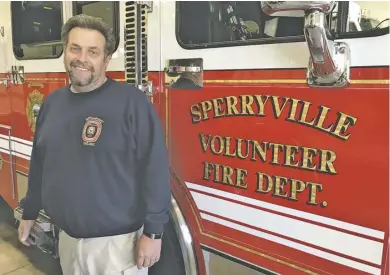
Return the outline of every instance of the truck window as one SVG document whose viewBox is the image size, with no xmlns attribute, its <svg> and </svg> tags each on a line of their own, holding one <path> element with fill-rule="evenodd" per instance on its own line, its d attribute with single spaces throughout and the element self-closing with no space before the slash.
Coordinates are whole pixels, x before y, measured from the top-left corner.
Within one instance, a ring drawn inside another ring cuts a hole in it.
<svg viewBox="0 0 390 275">
<path fill-rule="evenodd" d="M 333 23 L 333 29 L 335 29 L 337 25 L 337 20 L 345 21 L 339 25 L 338 35 L 341 36 L 354 37 L 373 36 L 389 33 L 389 11 L 390 5 L 388 1 L 347 1 L 338 2 L 332 13 Z M 343 5 L 346 15 L 338 16 L 342 9 L 339 5 Z M 347 26 L 344 29 L 343 25 Z"/>
<path fill-rule="evenodd" d="M 179 43 L 183 48 L 190 49 L 255 44 L 305 41 L 304 34 L 304 17 L 286 17 L 268 16 L 262 12 L 260 1 L 177 1 L 176 28 L 176 36 Z M 388 22 L 382 22 L 388 15 L 389 2 L 367 2 L 363 1 L 353 2 L 341 1 L 342 5 L 350 5 L 349 13 L 345 12 L 345 6 L 338 14 L 338 2 L 333 11 L 327 16 L 327 20 L 331 33 L 339 37 L 349 32 L 353 32 L 365 30 L 369 32 L 371 36 L 381 34 L 372 31 L 388 27 Z M 341 25 L 337 24 L 339 20 L 347 19 L 349 14 L 349 24 L 345 24 L 342 30 L 338 29 Z M 359 10 L 366 11 L 376 16 L 368 17 L 364 14 L 358 13 Z M 372 20 L 376 20 L 383 23 L 378 25 Z"/>
<path fill-rule="evenodd" d="M 11 17 L 13 44 L 13 51 L 16 58 L 20 60 L 23 59 L 38 59 L 57 58 L 62 55 L 63 47 L 61 41 L 62 13 L 62 2 L 50 1 L 11 1 Z"/>
<path fill-rule="evenodd" d="M 238 1 L 234 2 L 220 1 L 179 1 L 177 4 L 177 19 L 176 24 L 177 38 L 182 47 L 187 48 L 233 45 L 240 44 L 246 44 L 267 38 L 299 37 L 303 38 L 304 19 L 292 17 L 271 17 L 264 14 L 261 9 L 261 5 L 259 1 Z"/>
<path fill-rule="evenodd" d="M 117 1 L 73 1 L 73 14 L 76 15 L 80 14 L 84 14 L 100 18 L 104 21 L 111 27 L 113 28 L 114 33 L 116 37 L 116 44 L 115 51 L 119 44 L 119 2 Z"/>
</svg>

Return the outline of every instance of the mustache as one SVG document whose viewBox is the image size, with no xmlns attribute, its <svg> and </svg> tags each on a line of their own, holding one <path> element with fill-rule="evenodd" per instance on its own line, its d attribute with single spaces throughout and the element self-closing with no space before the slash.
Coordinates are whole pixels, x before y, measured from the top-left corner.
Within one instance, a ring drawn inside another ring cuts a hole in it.
<svg viewBox="0 0 390 275">
<path fill-rule="evenodd" d="M 88 66 L 88 64 L 83 64 L 82 62 L 76 61 L 72 61 L 70 64 L 71 66 L 76 67 L 80 67 L 86 69 L 87 69 L 93 72 L 94 70 L 92 66 Z"/>
</svg>

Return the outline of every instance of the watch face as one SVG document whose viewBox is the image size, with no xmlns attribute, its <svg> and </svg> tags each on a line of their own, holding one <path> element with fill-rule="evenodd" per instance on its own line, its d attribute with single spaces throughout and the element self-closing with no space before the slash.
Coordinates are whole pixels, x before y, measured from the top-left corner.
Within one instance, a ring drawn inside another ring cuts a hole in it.
<svg viewBox="0 0 390 275">
<path fill-rule="evenodd" d="M 144 233 L 146 236 L 152 239 L 161 239 L 163 235 L 164 234 L 154 234 Z"/>
</svg>

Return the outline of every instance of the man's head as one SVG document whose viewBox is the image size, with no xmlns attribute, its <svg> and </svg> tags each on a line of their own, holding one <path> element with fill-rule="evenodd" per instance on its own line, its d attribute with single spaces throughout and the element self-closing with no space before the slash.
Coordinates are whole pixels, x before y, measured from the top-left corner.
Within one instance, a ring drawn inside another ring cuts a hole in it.
<svg viewBox="0 0 390 275">
<path fill-rule="evenodd" d="M 88 91 L 100 86 L 105 81 L 105 72 L 115 48 L 116 41 L 112 29 L 104 22 L 101 19 L 82 14 L 70 18 L 63 27 L 61 36 L 64 47 L 64 64 L 73 86 L 83 90 Z"/>
</svg>

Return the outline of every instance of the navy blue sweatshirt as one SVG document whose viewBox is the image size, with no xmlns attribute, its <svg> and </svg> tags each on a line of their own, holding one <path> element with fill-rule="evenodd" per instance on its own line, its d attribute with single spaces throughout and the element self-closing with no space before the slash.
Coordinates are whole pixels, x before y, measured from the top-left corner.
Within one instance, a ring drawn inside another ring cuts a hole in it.
<svg viewBox="0 0 390 275">
<path fill-rule="evenodd" d="M 145 232 L 158 234 L 163 232 L 164 225 L 168 220 L 171 193 L 168 161 L 164 137 L 160 121 L 154 109 L 143 92 L 130 85 L 120 83 L 109 78 L 101 87 L 87 93 L 72 93 L 69 85 L 59 89 L 47 96 L 38 115 L 29 171 L 28 188 L 23 216 L 24 220 L 33 220 L 37 218 L 39 211 L 43 208 L 54 224 L 72 236 L 78 238 L 85 238 L 106 236 L 129 233 L 139 229 L 143 224 Z"/>
</svg>

